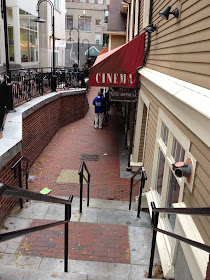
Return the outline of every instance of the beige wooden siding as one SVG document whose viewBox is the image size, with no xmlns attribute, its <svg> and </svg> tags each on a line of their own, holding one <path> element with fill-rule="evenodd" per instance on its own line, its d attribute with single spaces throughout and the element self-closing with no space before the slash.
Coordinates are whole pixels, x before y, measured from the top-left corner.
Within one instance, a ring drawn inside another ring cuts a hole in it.
<svg viewBox="0 0 210 280">
<path fill-rule="evenodd" d="M 118 35 L 111 35 L 111 50 L 122 45 L 126 43 L 126 36 Z"/>
<path fill-rule="evenodd" d="M 146 65 L 145 66 L 152 69 L 189 82 L 206 88 L 210 89 L 210 9 L 210 0 L 188 0 L 176 1 L 154 0 L 152 20 L 153 24 L 157 24 L 158 28 L 157 31 L 153 32 L 151 38 L 151 46 Z M 170 5 L 172 6 L 171 12 L 176 8 L 180 8 L 180 17 L 177 19 L 170 15 L 168 21 L 163 19 L 159 16 L 159 12 L 163 10 Z M 141 27 L 142 25 L 140 20 L 140 30 L 141 34 L 143 31 Z M 143 9 L 141 6 L 141 14 L 143 13 Z"/>
<path fill-rule="evenodd" d="M 150 103 L 149 116 L 148 121 L 146 143 L 144 160 L 144 164 L 146 172 L 147 172 L 148 180 L 146 184 L 146 191 L 150 186 L 151 182 L 153 162 L 155 143 L 157 122 L 158 118 L 158 113 L 159 107 L 168 117 L 182 132 L 190 141 L 190 152 L 196 160 L 196 170 L 193 189 L 192 194 L 189 190 L 187 186 L 185 186 L 183 200 L 187 207 L 210 207 L 210 148 L 207 146 L 196 136 L 182 123 L 170 112 L 143 86 L 142 87 L 143 91 Z M 206 244 L 210 245 L 210 217 L 193 217 L 202 237 Z"/>
<path fill-rule="evenodd" d="M 140 2 L 140 10 L 139 25 L 139 34 L 142 34 L 144 32 L 143 25 L 143 16 L 144 4 L 144 0 L 139 0 Z"/>
</svg>

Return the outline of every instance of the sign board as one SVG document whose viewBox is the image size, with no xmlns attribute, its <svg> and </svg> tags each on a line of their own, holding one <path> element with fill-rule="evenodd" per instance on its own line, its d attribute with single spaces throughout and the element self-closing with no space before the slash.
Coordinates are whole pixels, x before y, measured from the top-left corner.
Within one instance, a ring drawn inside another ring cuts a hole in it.
<svg viewBox="0 0 210 280">
<path fill-rule="evenodd" d="M 137 89 L 135 88 L 116 88 L 118 89 L 113 88 L 113 91 L 109 93 L 109 101 L 116 102 L 137 102 L 138 94 Z"/>
<path fill-rule="evenodd" d="M 66 48 L 66 41 L 64 40 L 55 40 L 55 47 L 62 48 L 60 47 Z"/>
</svg>

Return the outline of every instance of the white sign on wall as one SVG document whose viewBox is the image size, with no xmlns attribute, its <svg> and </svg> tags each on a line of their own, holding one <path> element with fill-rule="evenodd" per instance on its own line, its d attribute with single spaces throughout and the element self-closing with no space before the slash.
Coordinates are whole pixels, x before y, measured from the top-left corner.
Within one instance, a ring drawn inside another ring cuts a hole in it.
<svg viewBox="0 0 210 280">
<path fill-rule="evenodd" d="M 66 48 L 66 41 L 64 40 L 55 40 L 55 47 L 61 48 L 63 48 L 61 47 Z"/>
</svg>

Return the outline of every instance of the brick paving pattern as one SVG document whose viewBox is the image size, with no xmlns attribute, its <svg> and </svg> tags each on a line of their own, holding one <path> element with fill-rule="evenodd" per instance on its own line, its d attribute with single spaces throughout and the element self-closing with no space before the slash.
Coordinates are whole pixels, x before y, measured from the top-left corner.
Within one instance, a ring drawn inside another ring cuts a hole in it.
<svg viewBox="0 0 210 280">
<path fill-rule="evenodd" d="M 69 258 L 73 260 L 77 260 L 94 261 L 128 264 L 130 263 L 128 234 L 128 228 L 127 226 L 84 223 L 70 222 L 69 227 L 69 250 L 70 254 Z M 63 259 L 64 255 L 64 226 L 63 225 L 29 234 L 23 239 L 17 251 L 18 254 L 44 257 L 61 258 Z M 36 226 L 51 222 L 53 221 L 41 220 L 33 220 L 31 226 Z"/>
<path fill-rule="evenodd" d="M 85 117 L 81 120 L 61 128 L 37 160 L 30 170 L 30 175 L 35 176 L 35 181 L 30 183 L 29 188 L 34 191 L 39 191 L 46 187 L 52 189 L 51 195 L 62 196 L 68 196 L 72 194 L 79 197 L 79 188 L 78 184 L 62 183 L 55 183 L 62 169 L 78 170 L 80 166 L 82 154 L 98 156 L 98 161 L 86 161 L 87 166 L 91 174 L 90 197 L 111 200 L 129 200 L 129 179 L 120 179 L 119 146 L 119 132 L 123 130 L 123 119 L 121 114 L 118 110 L 116 105 L 111 107 L 109 121 L 105 123 L 103 129 L 94 129 L 93 125 L 94 115 L 94 107 L 91 102 L 97 94 L 99 88 L 95 87 L 89 91 L 89 97 L 90 108 Z"/>
</svg>

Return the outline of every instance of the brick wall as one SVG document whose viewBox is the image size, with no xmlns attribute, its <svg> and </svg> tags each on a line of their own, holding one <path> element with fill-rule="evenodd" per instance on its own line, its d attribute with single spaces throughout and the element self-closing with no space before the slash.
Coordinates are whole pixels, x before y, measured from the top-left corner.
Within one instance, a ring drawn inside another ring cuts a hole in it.
<svg viewBox="0 0 210 280">
<path fill-rule="evenodd" d="M 14 179 L 14 174 L 11 168 L 18 159 L 23 155 L 30 160 L 30 165 L 32 165 L 37 157 L 40 155 L 43 150 L 48 144 L 59 129 L 60 128 L 68 124 L 76 121 L 84 117 L 88 110 L 88 102 L 87 98 L 86 93 L 81 94 L 72 95 L 61 97 L 49 103 L 38 109 L 27 117 L 23 119 L 22 130 L 22 152 L 20 152 L 11 160 L 0 170 L 0 182 L 6 184 L 13 186 L 18 186 L 18 179 Z M 19 200 L 6 197 L 0 197 L 0 225 L 3 221 L 17 202 Z"/>
<path fill-rule="evenodd" d="M 210 254 L 209 257 L 209 262 L 207 268 L 206 276 L 205 280 L 210 280 Z"/>
<path fill-rule="evenodd" d="M 25 157 L 30 160 L 30 165 L 32 165 L 37 157 L 38 157 L 54 136 L 60 128 L 68 124 L 76 121 L 84 117 L 87 112 L 88 108 L 88 103 L 86 94 L 71 95 L 62 97 L 51 102 L 42 107 L 24 119 L 23 120 L 23 135 L 22 144 L 23 150 L 22 152 Z"/>
<path fill-rule="evenodd" d="M 21 157 L 21 153 L 18 153 L 14 158 L 3 167 L 0 171 L 0 182 L 2 182 L 2 183 L 14 186 L 18 186 L 18 179 L 14 179 L 14 173 L 11 169 L 11 168 L 17 160 Z M 2 223 L 4 219 L 8 214 L 17 202 L 18 200 L 13 198 L 7 197 L 0 197 L 0 224 Z"/>
</svg>

